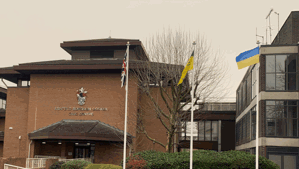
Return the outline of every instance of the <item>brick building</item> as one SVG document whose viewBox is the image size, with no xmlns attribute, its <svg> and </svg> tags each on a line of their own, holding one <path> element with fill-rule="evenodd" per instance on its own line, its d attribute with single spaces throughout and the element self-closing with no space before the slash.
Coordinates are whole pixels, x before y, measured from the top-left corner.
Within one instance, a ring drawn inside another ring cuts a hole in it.
<svg viewBox="0 0 299 169">
<path fill-rule="evenodd" d="M 274 39 L 271 45 L 262 45 L 260 48 L 260 65 L 259 70 L 255 64 L 249 67 L 245 75 L 236 92 L 237 98 L 236 125 L 236 150 L 240 150 L 255 153 L 256 129 L 256 103 L 259 102 L 259 155 L 263 156 L 275 162 L 283 169 L 299 169 L 299 135 L 298 131 L 299 93 L 299 58 L 298 54 L 299 30 L 299 11 L 293 11 L 289 16 Z M 256 72 L 258 70 L 259 75 L 259 84 L 257 84 Z M 259 91 L 256 91 L 256 85 L 259 85 Z M 259 100 L 257 100 L 257 93 L 259 96 Z"/>
<path fill-rule="evenodd" d="M 66 158 L 92 158 L 94 163 L 108 163 L 119 164 L 122 159 L 123 148 L 125 88 L 121 88 L 120 75 L 127 42 L 130 41 L 130 69 L 133 70 L 139 65 L 148 60 L 142 44 L 139 40 L 127 39 L 100 39 L 98 40 L 68 41 L 60 44 L 63 49 L 71 55 L 72 59 L 19 64 L 12 67 L 0 68 L 0 77 L 16 84 L 17 87 L 7 87 L 7 106 L 5 115 L 5 108 L 1 109 L 0 134 L 0 153 L 5 157 L 18 157 L 31 158 L 41 156 L 58 156 Z M 148 101 L 138 89 L 137 79 L 130 75 L 129 79 L 128 108 L 128 127 L 127 131 L 128 139 L 127 155 L 133 152 L 151 149 L 165 151 L 161 145 L 155 145 L 141 134 L 136 133 L 138 106 L 143 105 Z M 149 128 L 149 133 L 161 143 L 166 144 L 166 133 L 161 123 L 154 118 L 145 118 L 145 127 Z M 1 103 L 6 104 L 6 90 L 1 88 L 0 95 Z M 153 108 L 149 107 L 143 114 L 148 117 Z M 152 92 L 156 92 L 155 87 L 151 87 Z M 85 101 L 77 100 L 85 96 Z M 3 140 L 3 129 L 5 136 Z"/>
<path fill-rule="evenodd" d="M 124 112 L 125 106 L 125 88 L 121 88 L 121 70 L 127 42 L 130 41 L 130 71 L 139 70 L 141 65 L 149 61 L 148 57 L 141 42 L 133 39 L 109 39 L 74 41 L 66 41 L 60 44 L 61 48 L 71 55 L 71 60 L 59 60 L 29 63 L 21 64 L 5 68 L 0 68 L 0 77 L 16 84 L 16 87 L 8 87 L 6 96 L 6 90 L 0 91 L 0 97 L 7 101 L 6 114 L 1 114 L 0 129 L 4 130 L 4 140 L 2 135 L 2 147 L 0 139 L 0 147 L 4 158 L 11 157 L 31 158 L 35 157 L 56 156 L 68 159 L 77 158 L 91 158 L 94 163 L 110 163 L 119 165 L 123 155 Z M 164 147 L 147 139 L 145 135 L 137 132 L 139 122 L 137 117 L 142 114 L 143 124 L 150 136 L 163 144 L 167 143 L 167 135 L 166 130 L 160 121 L 153 113 L 155 106 L 149 105 L 150 100 L 137 86 L 141 83 L 133 76 L 129 76 L 128 111 L 128 123 L 127 133 L 128 137 L 127 156 L 131 153 L 146 150 L 166 151 Z M 223 103 L 220 108 L 208 104 L 204 112 L 195 111 L 195 115 L 204 114 L 196 117 L 198 129 L 198 140 L 195 140 L 194 149 L 208 149 L 217 151 L 234 149 L 235 103 L 227 104 Z M 189 147 L 188 134 L 188 129 L 184 127 L 183 132 L 178 132 L 174 139 L 175 145 L 172 151 L 178 151 Z M 162 109 L 166 108 L 159 93 L 159 87 L 149 84 L 152 93 L 158 101 Z M 183 66 L 179 65 L 167 65 L 172 67 L 181 73 Z M 183 125 L 188 126 L 190 118 L 186 117 Z M 159 67 L 167 64 L 150 62 Z M 224 137 L 220 134 L 227 135 L 228 130 L 232 137 Z M 86 101 L 80 101 L 84 96 Z M 202 141 L 200 136 L 204 137 Z"/>
</svg>

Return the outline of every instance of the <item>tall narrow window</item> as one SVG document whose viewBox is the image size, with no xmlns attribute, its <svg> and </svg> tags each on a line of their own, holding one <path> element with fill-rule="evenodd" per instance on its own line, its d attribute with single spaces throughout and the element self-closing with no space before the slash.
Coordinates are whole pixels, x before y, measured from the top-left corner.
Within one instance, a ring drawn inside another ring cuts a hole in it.
<svg viewBox="0 0 299 169">
<path fill-rule="evenodd" d="M 204 127 L 204 121 L 199 121 L 198 124 L 199 129 L 199 133 L 198 138 L 199 136 L 199 141 L 204 141 L 204 130 L 205 132 Z"/>
<path fill-rule="evenodd" d="M 217 133 L 218 129 L 218 121 L 212 121 L 212 141 L 217 141 L 218 139 L 218 131 Z"/>
<path fill-rule="evenodd" d="M 251 139 L 254 140 L 256 139 L 256 112 L 255 107 L 254 107 L 251 112 Z"/>
<path fill-rule="evenodd" d="M 211 132 L 212 134 L 211 129 L 211 121 L 205 121 L 205 141 L 211 141 Z"/>
</svg>

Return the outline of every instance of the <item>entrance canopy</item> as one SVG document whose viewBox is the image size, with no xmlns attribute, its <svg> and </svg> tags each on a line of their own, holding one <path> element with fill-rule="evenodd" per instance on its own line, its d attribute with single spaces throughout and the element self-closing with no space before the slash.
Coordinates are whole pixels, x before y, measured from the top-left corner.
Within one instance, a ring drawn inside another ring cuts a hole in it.
<svg viewBox="0 0 299 169">
<path fill-rule="evenodd" d="M 48 126 L 41 128 L 30 133 L 29 134 L 29 138 L 32 139 L 65 139 L 86 140 L 110 141 L 123 141 L 124 133 L 125 132 L 114 127 L 104 123 L 97 120 L 63 120 L 58 122 L 57 122 Z M 128 138 L 127 138 L 129 142 L 132 142 L 132 138 L 135 137 L 127 133 Z"/>
</svg>

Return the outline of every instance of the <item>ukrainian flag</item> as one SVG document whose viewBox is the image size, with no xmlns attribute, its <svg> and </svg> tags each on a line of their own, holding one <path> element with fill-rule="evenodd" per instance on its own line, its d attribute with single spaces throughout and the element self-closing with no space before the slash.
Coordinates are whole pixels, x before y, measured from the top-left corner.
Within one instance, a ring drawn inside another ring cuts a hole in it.
<svg viewBox="0 0 299 169">
<path fill-rule="evenodd" d="M 193 51 L 190 58 L 189 59 L 183 71 L 180 79 L 178 84 L 176 85 L 180 85 L 183 81 L 188 71 L 193 69 L 193 65 L 194 51 Z"/>
<path fill-rule="evenodd" d="M 259 47 L 257 47 L 251 50 L 246 51 L 242 53 L 238 56 L 237 55 L 236 60 L 238 67 L 238 69 L 242 69 L 243 68 L 254 64 L 259 63 L 259 55 L 260 57 L 259 51 Z"/>
</svg>

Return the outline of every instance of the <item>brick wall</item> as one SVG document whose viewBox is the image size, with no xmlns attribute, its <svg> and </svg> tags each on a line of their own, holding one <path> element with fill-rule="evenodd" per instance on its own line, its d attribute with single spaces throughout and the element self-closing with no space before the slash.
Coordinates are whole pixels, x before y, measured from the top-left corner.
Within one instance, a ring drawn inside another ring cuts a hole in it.
<svg viewBox="0 0 299 169">
<path fill-rule="evenodd" d="M 8 164 L 22 167 L 26 167 L 26 158 L 21 158 L 23 157 L 19 158 L 12 157 L 8 158 L 0 158 L 0 169 L 4 169 L 4 164 Z"/>
<path fill-rule="evenodd" d="M 292 11 L 291 13 L 280 29 L 279 33 L 276 36 L 272 43 L 272 45 L 285 44 L 297 44 L 297 43 L 299 40 L 299 12 L 297 11 Z"/>
<path fill-rule="evenodd" d="M 167 142 L 167 136 L 165 127 L 164 127 L 159 119 L 158 119 L 156 114 L 154 108 L 153 104 L 145 94 L 141 94 L 140 106 L 140 114 L 142 114 L 143 122 L 145 129 L 150 137 L 160 142 L 165 145 Z M 145 134 L 137 134 L 136 147 L 136 151 L 151 150 L 155 150 L 165 152 L 165 148 L 157 143 L 155 143 L 147 138 L 146 138 Z M 151 88 L 151 93 L 154 98 L 158 103 L 163 111 L 168 115 L 168 111 L 161 97 L 159 90 L 159 88 Z M 163 116 L 162 118 L 165 122 L 166 125 L 168 125 L 167 121 Z"/>
<path fill-rule="evenodd" d="M 123 143 L 102 142 L 97 142 L 99 143 L 96 143 L 96 147 L 94 157 L 94 163 L 109 164 L 121 165 L 120 164 L 123 158 Z M 128 157 L 129 153 L 129 149 L 127 146 L 127 152 L 126 157 Z"/>
<path fill-rule="evenodd" d="M 265 113 L 266 115 L 265 108 L 265 102 L 266 101 L 262 100 L 260 101 L 259 102 L 259 137 L 265 137 L 266 134 L 264 133 L 266 132 L 265 127 L 266 123 L 265 125 Z"/>
<path fill-rule="evenodd" d="M 24 151 L 26 148 L 28 144 L 26 144 L 27 138 L 27 115 L 29 96 L 29 88 L 8 88 L 7 93 L 7 105 L 6 114 L 5 129 L 4 146 L 5 144 L 3 151 L 3 157 L 26 157 L 26 152 Z M 10 131 L 9 127 L 13 127 L 12 131 L 11 129 Z M 19 136 L 21 136 L 21 139 L 19 139 Z"/>
</svg>

